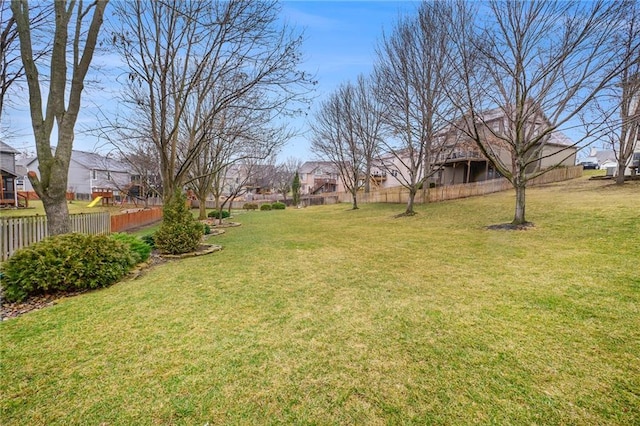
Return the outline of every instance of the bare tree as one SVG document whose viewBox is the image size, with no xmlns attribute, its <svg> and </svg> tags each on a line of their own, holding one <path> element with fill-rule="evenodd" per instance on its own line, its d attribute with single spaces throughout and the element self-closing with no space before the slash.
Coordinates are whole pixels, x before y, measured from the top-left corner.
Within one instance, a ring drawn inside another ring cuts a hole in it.
<svg viewBox="0 0 640 426">
<path fill-rule="evenodd" d="M 440 170 L 437 160 L 445 150 L 451 150 L 450 146 L 440 143 L 439 137 L 455 117 L 456 111 L 449 97 L 455 93 L 459 83 L 454 74 L 455 57 L 451 53 L 451 43 L 448 25 L 451 8 L 450 4 L 443 2 L 421 4 L 417 17 L 400 19 L 391 36 L 384 36 L 377 50 L 378 60 L 374 70 L 379 102 L 385 106 L 384 120 L 388 136 L 384 141 L 384 148 L 400 166 L 396 171 L 400 184 L 409 190 L 409 198 L 404 215 L 414 215 L 414 197 L 432 175 Z"/>
<path fill-rule="evenodd" d="M 373 80 L 360 74 L 357 78 L 354 88 L 354 108 L 355 131 L 360 142 L 364 161 L 364 193 L 370 193 L 371 173 L 373 163 L 379 152 L 382 144 L 383 128 L 383 119 L 385 108 L 384 104 L 377 99 L 375 95 L 375 85 Z"/>
<path fill-rule="evenodd" d="M 54 2 L 55 24 L 49 70 L 48 92 L 45 106 L 41 87 L 42 81 L 33 44 L 29 4 L 27 0 L 12 0 L 11 7 L 20 42 L 20 52 L 28 87 L 31 118 L 39 164 L 40 178 L 34 172 L 28 175 L 34 189 L 42 201 L 47 215 L 50 234 L 54 235 L 68 232 L 70 227 L 66 199 L 68 172 L 74 137 L 74 129 L 80 108 L 84 82 L 92 60 L 104 14 L 108 0 L 95 0 L 86 5 L 83 1 L 58 1 Z M 54 125 L 57 131 L 56 152 L 52 153 L 51 136 Z M 71 68 L 69 76 L 68 67 L 69 63 Z M 88 23 L 88 29 L 82 29 Z"/>
<path fill-rule="evenodd" d="M 335 166 L 346 189 L 352 196 L 352 209 L 358 209 L 357 200 L 357 194 L 363 183 L 363 174 L 366 163 L 361 142 L 358 136 L 356 121 L 360 118 L 356 116 L 355 89 L 351 82 L 342 85 L 338 90 L 330 95 L 328 99 L 323 102 L 315 116 L 315 120 L 311 125 L 313 135 L 311 146 L 315 153 L 330 162 Z"/>
<path fill-rule="evenodd" d="M 0 0 L 0 123 L 5 106 L 5 102 L 10 100 L 11 89 L 24 78 L 24 67 L 22 62 L 16 20 L 12 13 L 10 6 L 10 0 Z M 30 6 L 30 27 L 33 38 L 38 40 L 33 48 L 34 54 L 34 61 L 38 62 L 46 54 L 50 51 L 50 42 L 38 34 L 53 12 L 52 6 L 45 3 L 38 3 Z"/>
<path fill-rule="evenodd" d="M 262 94 L 261 102 L 254 107 L 275 116 L 295 112 L 297 101 L 301 101 L 310 88 L 310 76 L 299 70 L 301 38 L 286 26 L 277 26 L 279 7 L 274 1 L 257 2 L 242 0 L 203 2 L 195 0 L 161 2 L 122 2 L 116 8 L 122 27 L 116 33 L 116 44 L 128 66 L 129 84 L 125 96 L 139 120 L 129 120 L 129 126 L 146 132 L 154 144 L 159 155 L 165 200 L 169 198 L 185 183 L 190 169 L 209 140 L 207 131 L 202 128 L 206 123 L 214 122 L 225 109 L 237 107 L 249 95 Z M 189 132 L 192 137 L 185 139 L 181 131 L 188 108 L 198 116 Z M 210 93 L 219 95 L 212 100 Z"/>
<path fill-rule="evenodd" d="M 598 105 L 597 109 L 600 116 L 609 118 L 606 122 L 606 137 L 614 151 L 618 166 L 616 184 L 623 184 L 625 180 L 625 174 L 626 168 L 634 158 L 634 154 L 640 138 L 640 7 L 636 1 L 628 1 L 621 5 L 628 12 L 623 15 L 618 31 L 612 39 L 611 49 L 619 49 L 619 58 L 616 65 L 623 64 L 619 75 L 606 90 L 608 97 L 604 106 Z M 616 112 L 610 114 L 611 109 Z M 611 108 L 612 104 L 618 107 Z"/>
<path fill-rule="evenodd" d="M 287 196 L 292 189 L 292 183 L 295 173 L 298 171 L 302 164 L 301 160 L 293 157 L 289 157 L 284 161 L 276 164 L 272 171 L 272 175 L 270 179 L 272 183 L 271 186 L 276 192 L 282 195 L 285 202 L 287 201 Z"/>
<path fill-rule="evenodd" d="M 185 115 L 185 140 L 192 141 L 201 137 L 197 132 L 206 132 L 202 139 L 206 141 L 188 173 L 186 183 L 193 187 L 200 202 L 200 219 L 206 218 L 206 198 L 216 188 L 223 188 L 216 184 L 223 181 L 224 171 L 234 164 L 251 160 L 263 160 L 269 157 L 290 138 L 291 134 L 285 126 L 275 125 L 271 110 L 259 108 L 263 98 L 262 94 L 248 92 L 243 99 L 238 99 L 235 105 L 219 111 L 213 119 L 206 114 L 192 113 L 188 111 Z M 218 93 L 213 91 L 210 102 L 215 102 Z M 202 124 L 198 120 L 206 120 Z"/>
<path fill-rule="evenodd" d="M 460 113 L 466 118 L 455 124 L 456 129 L 475 142 L 492 164 L 514 187 L 516 194 L 515 212 L 512 225 L 518 227 L 527 223 L 525 215 L 525 190 L 530 180 L 558 166 L 563 159 L 572 155 L 572 148 L 594 136 L 603 128 L 597 118 L 589 125 L 583 137 L 571 143 L 566 143 L 560 152 L 547 150 L 553 141 L 558 139 L 561 131 L 579 127 L 589 104 L 595 100 L 618 73 L 619 68 L 606 66 L 616 57 L 608 42 L 620 20 L 616 4 L 600 1 L 591 3 L 534 1 L 530 2 L 502 1 L 490 1 L 483 28 L 474 32 L 468 25 L 471 14 L 466 4 L 458 3 L 457 25 L 453 26 L 458 48 L 457 52 L 460 75 L 466 86 L 465 97 L 458 104 Z M 491 123 L 497 114 L 502 120 L 497 127 Z"/>
</svg>

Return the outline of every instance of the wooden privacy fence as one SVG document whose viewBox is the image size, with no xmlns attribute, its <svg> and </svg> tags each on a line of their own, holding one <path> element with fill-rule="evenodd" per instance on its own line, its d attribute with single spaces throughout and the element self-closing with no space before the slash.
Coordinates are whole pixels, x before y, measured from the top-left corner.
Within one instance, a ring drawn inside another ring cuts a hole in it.
<svg viewBox="0 0 640 426">
<path fill-rule="evenodd" d="M 155 209 L 132 211 L 128 211 L 124 213 L 112 216 L 111 217 L 111 232 L 120 232 L 147 225 L 154 223 L 162 219 L 163 215 L 163 212 L 161 208 L 153 208 Z"/>
<path fill-rule="evenodd" d="M 91 234 L 106 234 L 123 231 L 157 222 L 162 219 L 162 209 L 131 211 L 112 216 L 107 212 L 85 213 L 70 215 L 71 232 Z M 48 236 L 47 221 L 46 216 L 29 216 L 27 217 L 0 217 L 0 261 L 5 261 L 17 250 L 42 240 Z"/>
<path fill-rule="evenodd" d="M 504 178 L 466 184 L 446 185 L 419 191 L 415 197 L 414 202 L 418 204 L 428 202 L 435 202 L 477 196 L 512 189 L 512 185 Z M 358 202 L 367 203 L 408 203 L 409 191 L 403 187 L 394 187 L 377 191 L 373 191 L 368 194 L 362 192 L 358 193 Z M 540 185 L 582 177 L 583 166 L 574 166 L 555 169 L 529 181 L 528 186 Z M 340 202 L 352 202 L 350 193 L 339 193 Z"/>
</svg>

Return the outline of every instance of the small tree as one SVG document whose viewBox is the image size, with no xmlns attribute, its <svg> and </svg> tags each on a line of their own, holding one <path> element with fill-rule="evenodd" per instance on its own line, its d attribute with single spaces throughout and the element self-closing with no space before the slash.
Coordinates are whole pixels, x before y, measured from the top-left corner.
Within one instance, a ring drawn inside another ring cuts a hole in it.
<svg viewBox="0 0 640 426">
<path fill-rule="evenodd" d="M 291 187 L 292 193 L 293 205 L 296 206 L 299 204 L 300 200 L 300 186 L 301 188 L 299 173 L 296 171 L 293 179 Z"/>
<path fill-rule="evenodd" d="M 174 195 L 164 207 L 163 216 L 163 221 L 159 229 L 154 238 L 156 248 L 163 252 L 171 254 L 180 254 L 194 251 L 199 245 L 203 232 L 203 226 L 192 215 L 186 203 L 186 197 L 182 192 L 176 191 Z"/>
</svg>

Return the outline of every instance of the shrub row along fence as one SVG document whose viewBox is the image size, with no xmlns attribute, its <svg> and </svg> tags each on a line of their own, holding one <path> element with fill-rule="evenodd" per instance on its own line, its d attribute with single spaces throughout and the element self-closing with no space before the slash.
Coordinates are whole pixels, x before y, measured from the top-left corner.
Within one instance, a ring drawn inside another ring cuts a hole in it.
<svg viewBox="0 0 640 426">
<path fill-rule="evenodd" d="M 415 197 L 415 203 L 435 202 L 483 195 L 508 190 L 513 188 L 511 184 L 504 178 L 466 184 L 446 185 L 419 191 Z M 368 194 L 362 193 L 358 193 L 358 202 L 367 203 L 405 203 L 408 201 L 409 193 L 407 189 L 403 187 L 396 187 L 377 191 L 373 191 Z M 546 173 L 530 181 L 528 185 L 532 186 L 545 184 L 577 178 L 582 176 L 583 166 L 573 166 L 571 167 L 559 168 Z M 339 195 L 341 202 L 351 202 L 351 195 L 347 193 Z"/>
<path fill-rule="evenodd" d="M 118 215 L 110 216 L 109 212 L 84 213 L 70 215 L 71 232 L 90 234 L 108 234 L 112 232 L 119 232 L 157 222 L 162 218 L 162 209 L 152 209 L 126 212 Z M 42 240 L 48 236 L 47 216 L 29 216 L 27 217 L 12 217 L 0 218 L 0 261 L 5 261 L 17 250 Z"/>
</svg>

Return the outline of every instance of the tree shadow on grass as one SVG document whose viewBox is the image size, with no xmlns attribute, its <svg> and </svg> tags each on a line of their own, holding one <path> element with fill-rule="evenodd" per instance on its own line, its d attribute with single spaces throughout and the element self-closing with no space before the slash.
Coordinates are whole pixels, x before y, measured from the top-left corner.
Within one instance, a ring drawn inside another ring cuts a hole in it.
<svg viewBox="0 0 640 426">
<path fill-rule="evenodd" d="M 518 231 L 527 230 L 533 228 L 535 225 L 531 222 L 526 222 L 522 224 L 507 223 L 490 225 L 485 228 L 491 230 L 499 230 Z"/>
</svg>

